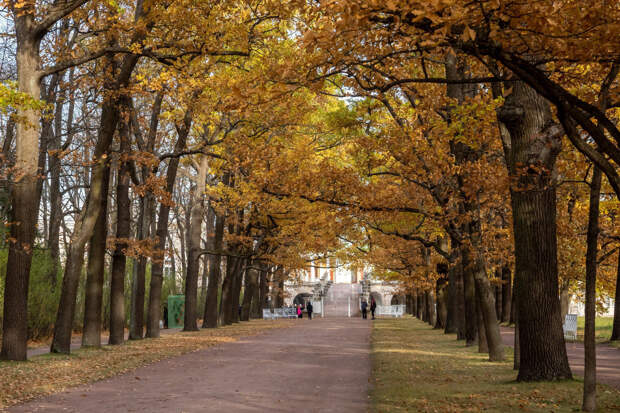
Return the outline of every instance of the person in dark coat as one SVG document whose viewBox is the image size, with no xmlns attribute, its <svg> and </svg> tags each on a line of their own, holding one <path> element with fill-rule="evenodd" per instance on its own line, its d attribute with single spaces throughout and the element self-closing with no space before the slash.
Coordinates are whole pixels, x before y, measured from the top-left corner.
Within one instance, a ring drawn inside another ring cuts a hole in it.
<svg viewBox="0 0 620 413">
<path fill-rule="evenodd" d="M 306 306 L 306 308 L 308 315 L 309 320 L 313 319 L 312 318 L 313 308 L 313 306 L 311 302 L 308 302 Z"/>
<path fill-rule="evenodd" d="M 368 306 L 366 301 L 364 299 L 361 304 L 362 317 L 363 319 L 367 319 L 367 310 Z"/>
<path fill-rule="evenodd" d="M 372 298 L 370 308 L 373 321 L 375 318 L 375 311 L 377 306 L 376 302 L 374 298 Z"/>
</svg>

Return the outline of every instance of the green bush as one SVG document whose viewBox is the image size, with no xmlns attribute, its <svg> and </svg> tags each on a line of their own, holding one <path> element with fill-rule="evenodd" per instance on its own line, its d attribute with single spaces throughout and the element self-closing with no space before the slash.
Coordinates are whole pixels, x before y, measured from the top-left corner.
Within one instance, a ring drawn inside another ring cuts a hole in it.
<svg viewBox="0 0 620 413">
<path fill-rule="evenodd" d="M 29 288 L 28 307 L 28 337 L 31 339 L 37 339 L 51 335 L 56 315 L 60 294 L 61 273 L 56 274 L 56 288 L 49 277 L 52 270 L 52 261 L 47 250 L 35 249 L 31 267 Z M 6 273 L 6 266 L 8 253 L 8 249 L 0 249 L 0 320 L 2 319 L 4 302 L 4 288 Z"/>
</svg>

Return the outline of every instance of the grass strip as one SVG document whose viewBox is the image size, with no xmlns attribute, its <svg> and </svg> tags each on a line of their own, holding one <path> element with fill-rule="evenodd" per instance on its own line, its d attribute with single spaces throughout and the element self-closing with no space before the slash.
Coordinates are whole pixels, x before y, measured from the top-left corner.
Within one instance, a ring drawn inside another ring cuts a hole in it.
<svg viewBox="0 0 620 413">
<path fill-rule="evenodd" d="M 571 412 L 580 410 L 583 382 L 579 380 L 551 382 L 519 383 L 515 381 L 516 373 L 512 368 L 513 353 L 511 348 L 506 348 L 507 360 L 503 362 L 488 362 L 488 355 L 477 353 L 477 347 L 465 347 L 463 341 L 457 341 L 455 335 L 447 335 L 414 318 L 406 317 L 401 319 L 381 319 L 374 322 L 372 334 L 372 385 L 370 394 L 372 411 L 384 413 L 403 412 Z M 597 388 L 599 412 L 620 412 L 620 391 L 604 385 Z"/>
</svg>

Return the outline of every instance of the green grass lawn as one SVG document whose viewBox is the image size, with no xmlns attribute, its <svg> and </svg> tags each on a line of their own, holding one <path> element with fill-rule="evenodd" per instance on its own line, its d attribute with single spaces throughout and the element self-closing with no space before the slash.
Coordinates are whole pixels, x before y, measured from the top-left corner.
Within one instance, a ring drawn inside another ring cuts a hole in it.
<svg viewBox="0 0 620 413">
<path fill-rule="evenodd" d="M 596 324 L 595 333 L 597 342 L 605 342 L 609 341 L 612 332 L 613 322 L 613 317 L 596 317 Z M 579 341 L 583 341 L 584 332 L 585 318 L 583 317 L 578 317 L 578 328 L 577 335 Z"/>
<path fill-rule="evenodd" d="M 372 411 L 384 413 L 397 412 L 565 412 L 580 411 L 583 383 L 579 380 L 558 382 L 515 383 L 516 373 L 512 368 L 512 348 L 506 348 L 507 358 L 506 362 L 487 362 L 487 355 L 477 354 L 477 348 L 466 348 L 461 341 L 456 341 L 455 335 L 446 335 L 411 317 L 399 319 L 383 319 L 374 321 L 372 336 L 372 362 L 373 368 L 371 393 Z M 599 412 L 620 412 L 620 391 L 604 386 L 598 386 Z"/>
</svg>

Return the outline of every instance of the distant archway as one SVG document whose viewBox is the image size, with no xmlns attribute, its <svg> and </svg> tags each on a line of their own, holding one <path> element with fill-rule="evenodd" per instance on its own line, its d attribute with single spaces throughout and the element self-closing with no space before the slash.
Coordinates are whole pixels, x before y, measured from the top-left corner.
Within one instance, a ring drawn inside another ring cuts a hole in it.
<svg viewBox="0 0 620 413">
<path fill-rule="evenodd" d="M 295 296 L 293 300 L 293 304 L 294 306 L 299 305 L 301 305 L 305 307 L 306 303 L 310 301 L 312 296 L 311 294 L 307 293 L 300 293 Z"/>
<path fill-rule="evenodd" d="M 404 300 L 401 296 L 395 295 L 391 297 L 391 305 L 398 305 L 405 304 L 404 301 Z"/>
<path fill-rule="evenodd" d="M 370 298 L 372 302 L 373 297 L 377 305 L 382 305 L 382 298 L 380 294 L 376 292 L 371 292 L 370 294 Z"/>
</svg>

